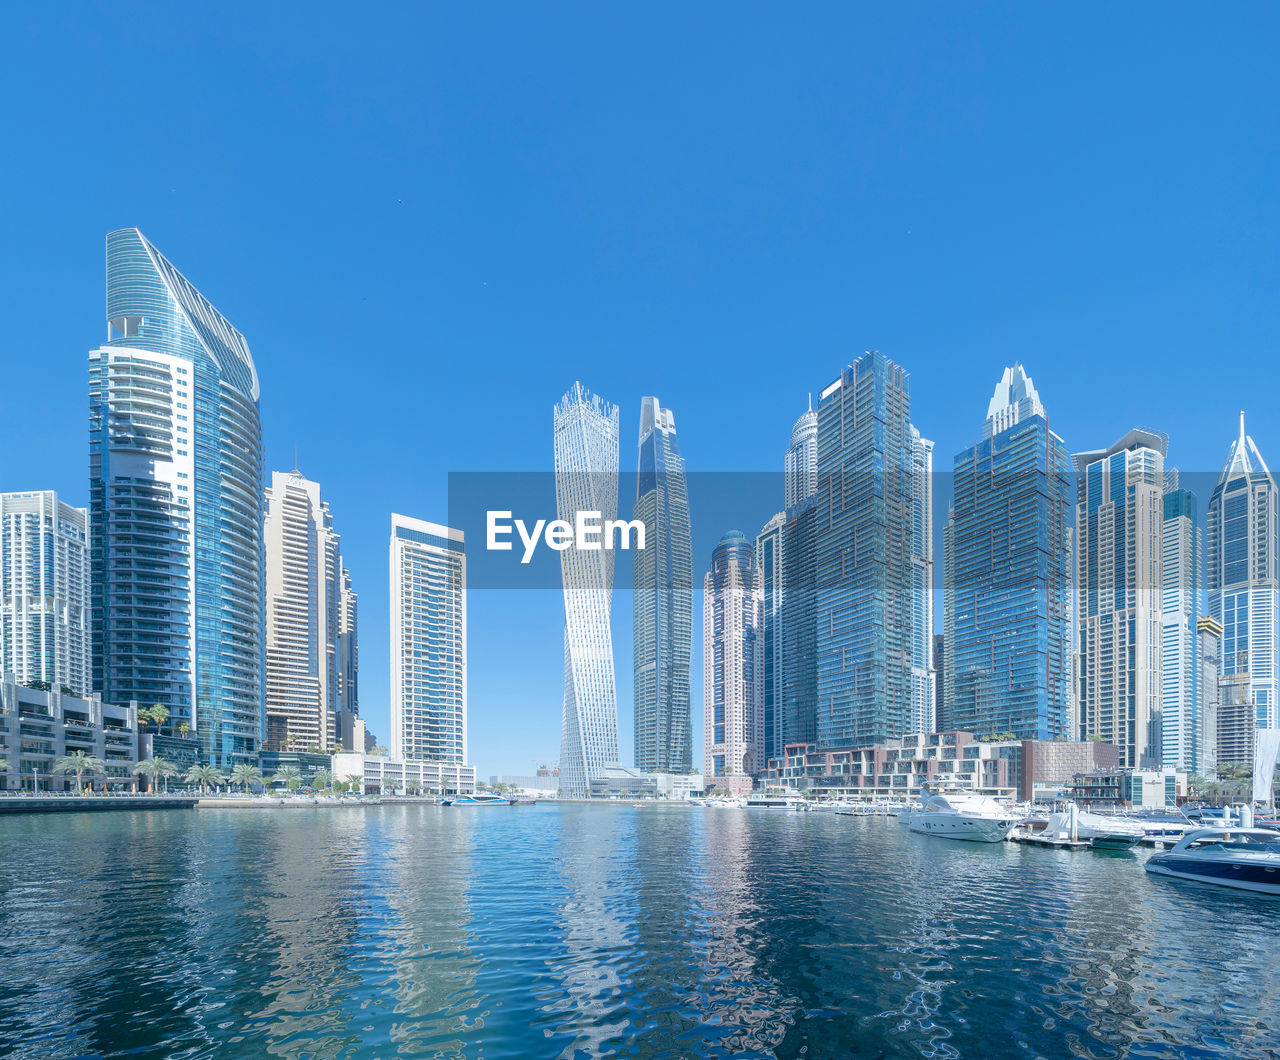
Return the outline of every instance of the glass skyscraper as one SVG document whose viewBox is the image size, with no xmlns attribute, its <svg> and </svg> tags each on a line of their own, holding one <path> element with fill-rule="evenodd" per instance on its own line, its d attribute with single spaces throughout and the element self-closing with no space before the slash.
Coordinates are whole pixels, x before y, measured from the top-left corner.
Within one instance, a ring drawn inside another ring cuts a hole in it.
<svg viewBox="0 0 1280 1060">
<path fill-rule="evenodd" d="M 936 676 L 933 664 L 933 591 L 934 560 L 932 511 L 933 499 L 933 443 L 921 437 L 920 432 L 912 427 L 913 470 L 912 521 L 912 716 L 911 731 L 917 733 L 932 733 L 935 729 L 935 712 L 934 705 Z"/>
<path fill-rule="evenodd" d="M 1276 483 L 1252 438 L 1245 434 L 1244 416 L 1241 412 L 1239 430 L 1210 499 L 1207 523 L 1207 578 L 1209 614 L 1222 626 L 1222 711 L 1227 714 L 1242 704 L 1252 704 L 1257 727 L 1274 728 L 1278 723 L 1277 658 L 1280 633 L 1280 594 L 1277 581 L 1280 558 L 1280 525 Z M 1242 758 L 1242 741 L 1235 738 L 1219 749 L 1224 763 Z"/>
<path fill-rule="evenodd" d="M 635 767 L 646 772 L 688 772 L 692 771 L 691 710 L 689 679 L 693 609 L 691 531 L 684 463 L 678 448 L 674 416 L 653 397 L 644 397 L 641 403 L 636 494 L 633 516 L 646 526 L 646 547 L 634 554 L 633 649 Z"/>
<path fill-rule="evenodd" d="M 1139 768 L 1159 766 L 1162 755 L 1160 716 L 1162 598 L 1163 463 L 1169 441 L 1166 435 L 1135 428 L 1107 449 L 1077 454 L 1074 458 L 1077 474 L 1077 614 L 1079 651 L 1078 740 L 1098 737 L 1119 749 L 1121 766 Z"/>
<path fill-rule="evenodd" d="M 756 564 L 762 576 L 762 599 L 763 621 L 761 634 L 764 675 L 764 720 L 763 753 L 766 761 L 783 755 L 784 662 L 782 630 L 782 605 L 784 593 L 783 534 L 786 521 L 785 513 L 777 513 L 765 525 L 755 539 Z"/>
<path fill-rule="evenodd" d="M 168 708 L 172 726 L 185 721 L 197 739 L 203 761 L 225 771 L 240 763 L 257 764 L 264 721 L 264 571 L 262 534 L 264 483 L 258 377 L 244 336 L 135 228 L 109 233 L 106 248 L 107 343 L 89 353 L 90 515 L 94 686 L 108 702 L 160 703 Z"/>
<path fill-rule="evenodd" d="M 462 531 L 393 513 L 390 545 L 391 757 L 464 765 L 467 754 L 467 632 L 465 539 Z"/>
<path fill-rule="evenodd" d="M 1166 489 L 1163 499 L 1162 550 L 1162 645 L 1161 716 L 1163 764 L 1206 776 L 1211 765 L 1206 756 L 1206 717 L 1202 702 L 1202 683 L 1199 676 L 1198 624 L 1201 606 L 1203 553 L 1196 495 L 1178 486 L 1178 472 L 1166 472 Z"/>
<path fill-rule="evenodd" d="M 761 629 L 763 621 L 763 584 L 752 544 L 739 530 L 725 533 L 712 553 L 711 565 L 704 578 L 703 617 L 704 774 L 709 788 L 713 777 L 746 777 L 756 775 L 764 769 L 764 675 Z"/>
<path fill-rule="evenodd" d="M 817 414 L 813 411 L 810 400 L 810 407 L 799 417 L 794 425 L 784 461 L 784 507 L 790 509 L 817 491 Z"/>
<path fill-rule="evenodd" d="M 906 734 L 914 729 L 916 704 L 913 670 L 916 662 L 917 576 L 918 435 L 910 423 L 909 377 L 905 370 L 874 350 L 843 370 L 839 378 L 822 392 L 818 410 L 816 516 L 812 530 L 816 627 L 816 742 L 823 747 L 861 746 Z"/>
<path fill-rule="evenodd" d="M 610 624 L 613 582 L 613 550 L 568 548 L 560 552 L 565 611 L 564 659 L 565 672 L 559 788 L 566 796 L 589 797 L 591 780 L 604 775 L 604 767 L 619 761 L 616 689 Z M 553 410 L 555 477 L 558 518 L 575 525 L 577 512 L 599 512 L 601 522 L 618 518 L 619 409 L 576 382 Z"/>
<path fill-rule="evenodd" d="M 1064 443 L 1052 430 L 1036 389 L 1020 364 L 1006 369 L 990 401 L 981 439 L 954 457 L 953 504 L 944 549 L 946 600 L 947 727 L 985 734 L 1010 733 L 1018 739 L 1050 740 L 1067 738 L 1070 688 L 1071 614 L 1071 505 L 1069 493 L 1070 460 Z"/>
</svg>

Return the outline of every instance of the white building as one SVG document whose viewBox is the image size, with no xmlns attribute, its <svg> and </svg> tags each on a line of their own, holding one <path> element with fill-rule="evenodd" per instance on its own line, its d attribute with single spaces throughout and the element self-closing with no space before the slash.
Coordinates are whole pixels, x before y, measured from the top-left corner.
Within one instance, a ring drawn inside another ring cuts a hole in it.
<svg viewBox="0 0 1280 1060">
<path fill-rule="evenodd" d="M 390 623 L 391 723 L 390 746 L 392 760 L 409 759 L 461 766 L 467 759 L 467 643 L 465 542 L 463 531 L 393 513 L 390 546 Z"/>
<path fill-rule="evenodd" d="M 817 445 L 818 417 L 812 406 L 811 397 L 808 410 L 798 418 L 794 425 L 787 451 L 784 458 L 784 508 L 791 508 L 814 494 L 817 489 Z"/>
<path fill-rule="evenodd" d="M 1167 435 L 1135 428 L 1108 449 L 1077 454 L 1077 604 L 1080 659 L 1079 740 L 1098 737 L 1118 748 L 1122 767 L 1136 768 L 1159 764 L 1162 759 L 1160 724 L 1161 696 L 1162 556 L 1164 461 L 1168 444 Z"/>
<path fill-rule="evenodd" d="M 603 775 L 605 765 L 619 761 L 617 704 L 610 621 L 613 583 L 613 549 L 587 550 L 569 548 L 560 552 L 565 611 L 564 660 L 565 671 L 560 763 L 560 792 L 573 797 L 589 796 L 593 778 Z M 558 518 L 573 524 L 578 511 L 599 512 L 603 522 L 618 518 L 619 409 L 575 383 L 553 410 L 554 456 Z"/>
<path fill-rule="evenodd" d="M 752 545 L 739 530 L 725 533 L 712 553 L 711 566 L 704 577 L 703 618 L 704 773 L 709 787 L 722 783 L 719 778 L 731 778 L 728 786 L 742 786 L 743 778 L 755 777 L 765 768 L 764 743 L 765 670 L 763 580 Z"/>
<path fill-rule="evenodd" d="M 597 798 L 625 799 L 640 798 L 686 800 L 692 795 L 701 795 L 703 791 L 703 777 L 697 774 L 648 773 L 639 769 L 613 764 L 604 767 L 602 773 L 591 780 L 591 796 Z"/>
<path fill-rule="evenodd" d="M 1166 473 L 1166 489 L 1163 499 L 1162 558 L 1162 635 L 1161 721 L 1163 765 L 1187 769 L 1194 773 L 1204 773 L 1204 722 L 1203 689 L 1198 677 L 1199 661 L 1197 623 L 1200 614 L 1202 574 L 1202 539 L 1197 517 L 1196 497 L 1191 491 L 1179 488 L 1177 471 Z"/>
<path fill-rule="evenodd" d="M 265 749 L 275 751 L 316 746 L 324 750 L 343 745 L 342 732 L 350 730 L 357 706 L 348 696 L 354 689 L 354 661 L 347 628 L 354 629 L 355 597 L 340 552 L 340 536 L 334 531 L 329 506 L 321 498 L 319 485 L 296 471 L 273 473 L 271 486 L 267 489 L 264 534 L 266 558 L 266 718 Z"/>
<path fill-rule="evenodd" d="M 0 494 L 0 673 L 13 673 L 20 683 L 47 682 L 56 692 L 65 686 L 84 696 L 92 690 L 89 623 L 90 593 L 87 509 L 70 507 L 51 491 Z"/>
<path fill-rule="evenodd" d="M 359 778 L 361 794 L 416 794 L 453 795 L 474 793 L 476 784 L 475 767 L 458 763 L 417 760 L 358 752 L 340 752 L 333 755 L 332 772 L 336 780 L 350 783 L 352 777 Z"/>
</svg>

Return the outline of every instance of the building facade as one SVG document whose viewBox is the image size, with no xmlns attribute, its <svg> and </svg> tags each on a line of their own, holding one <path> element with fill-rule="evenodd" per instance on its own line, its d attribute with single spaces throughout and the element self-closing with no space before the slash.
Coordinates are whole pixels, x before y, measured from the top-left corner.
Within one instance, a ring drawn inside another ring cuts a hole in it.
<svg viewBox="0 0 1280 1060">
<path fill-rule="evenodd" d="M 467 761 L 467 566 L 463 531 L 393 513 L 390 543 L 390 586 L 391 758 L 424 761 L 460 766 Z"/>
<path fill-rule="evenodd" d="M 475 766 L 432 760 L 411 759 L 354 751 L 343 751 L 333 755 L 331 769 L 336 781 L 353 784 L 361 794 L 396 795 L 458 795 L 473 794 L 476 789 Z"/>
<path fill-rule="evenodd" d="M 692 768 L 692 727 L 689 673 L 693 618 L 693 584 L 690 516 L 684 462 L 679 451 L 673 414 L 652 397 L 645 397 L 641 405 L 636 494 L 633 516 L 646 526 L 646 548 L 636 551 L 633 561 L 633 677 L 635 766 L 646 773 L 689 772 Z"/>
<path fill-rule="evenodd" d="M 1244 416 L 1241 412 L 1239 430 L 1210 499 L 1207 520 L 1207 581 L 1209 614 L 1223 627 L 1221 672 L 1223 709 L 1231 713 L 1232 739 L 1219 747 L 1231 761 L 1243 743 L 1235 734 L 1241 706 L 1252 703 L 1255 727 L 1277 728 L 1277 672 L 1280 629 L 1280 595 L 1277 579 L 1280 568 L 1280 527 L 1276 483 L 1252 438 L 1245 434 Z"/>
<path fill-rule="evenodd" d="M 354 685 L 349 646 L 342 643 L 349 623 L 354 624 L 355 600 L 328 505 L 321 497 L 319 484 L 295 472 L 275 472 L 267 492 L 265 517 L 267 676 L 265 749 L 275 752 L 312 748 L 327 751 L 342 745 L 341 733 L 351 725 L 342 719 L 353 710 L 347 695 Z"/>
<path fill-rule="evenodd" d="M 944 607 L 946 686 L 950 694 L 946 726 L 988 734 L 1009 734 L 1019 739 L 1053 740 L 1067 737 L 1072 634 L 1070 461 L 1064 442 L 1052 430 L 1037 391 L 1020 363 L 1006 369 L 990 401 L 981 439 L 954 457 L 954 497 L 944 548 L 946 603 Z"/>
<path fill-rule="evenodd" d="M 762 637 L 762 652 L 764 663 L 764 754 L 766 759 L 780 755 L 783 747 L 784 660 L 782 631 L 783 599 L 784 595 L 783 534 L 786 521 L 785 513 L 778 513 L 768 521 L 757 536 L 755 542 L 756 564 L 761 574 L 763 614 Z"/>
<path fill-rule="evenodd" d="M 764 711 L 765 683 L 763 581 L 751 542 L 738 530 L 726 533 L 713 551 L 710 568 L 704 576 L 703 615 L 704 776 L 709 787 L 720 777 L 754 777 L 764 769 L 765 716 Z"/>
<path fill-rule="evenodd" d="M 1166 474 L 1166 490 L 1163 497 L 1162 550 L 1162 658 L 1161 697 L 1162 764 L 1202 774 L 1205 762 L 1202 683 L 1199 679 L 1200 649 L 1197 625 L 1202 608 L 1203 553 L 1195 493 L 1178 487 L 1177 471 Z"/>
<path fill-rule="evenodd" d="M 590 551 L 570 548 L 560 552 L 565 611 L 564 659 L 565 671 L 560 764 L 560 794 L 589 798 L 592 778 L 602 775 L 605 766 L 619 762 L 617 704 L 610 621 L 614 570 L 613 550 Z M 619 409 L 576 382 L 553 410 L 555 480 L 558 518 L 574 525 L 578 511 L 598 512 L 602 521 L 616 520 L 618 503 Z"/>
<path fill-rule="evenodd" d="M 1220 679 L 1221 642 L 1222 628 L 1211 616 L 1201 616 L 1197 623 L 1197 640 L 1200 723 L 1198 753 L 1188 767 L 1189 771 L 1209 779 L 1217 775 L 1219 710 L 1221 694 Z"/>
<path fill-rule="evenodd" d="M 1107 449 L 1077 454 L 1077 620 L 1080 651 L 1078 709 L 1079 739 L 1099 738 L 1118 747 L 1121 767 L 1136 768 L 1159 764 L 1162 756 L 1161 708 L 1162 553 L 1164 460 L 1168 436 L 1136 428 Z"/>
<path fill-rule="evenodd" d="M 935 688 L 937 676 L 933 664 L 933 597 L 934 557 L 932 509 L 933 503 L 933 443 L 921 437 L 919 431 L 912 427 L 914 469 L 912 507 L 912 718 L 910 732 L 927 733 L 935 731 Z"/>
<path fill-rule="evenodd" d="M 90 539 L 91 543 L 93 687 L 109 702 L 161 703 L 197 736 L 203 761 L 227 772 L 236 764 L 257 764 L 264 721 L 264 572 L 262 526 L 264 486 L 258 376 L 244 336 L 135 228 L 107 235 L 107 342 L 89 353 Z"/>
<path fill-rule="evenodd" d="M 70 507 L 52 491 L 0 494 L 0 673 L 13 673 L 20 683 L 45 682 L 57 692 L 64 687 L 81 696 L 91 693 L 89 534 L 87 509 Z"/>
<path fill-rule="evenodd" d="M 818 419 L 811 402 L 807 411 L 799 417 L 794 425 L 784 460 L 784 508 L 792 508 L 817 492 L 817 441 Z"/>
<path fill-rule="evenodd" d="M 74 787 L 74 776 L 52 773 L 59 758 L 82 751 L 103 761 L 104 772 L 84 781 L 99 790 L 133 790 L 136 779 L 131 770 L 139 759 L 140 745 L 136 701 L 125 705 L 105 704 L 98 695 L 79 697 L 24 687 L 11 672 L 0 678 L 0 764 L 0 791 L 64 791 Z"/>
<path fill-rule="evenodd" d="M 816 519 L 812 530 L 816 627 L 816 743 L 821 747 L 847 747 L 900 736 L 914 728 L 917 700 L 913 669 L 917 656 L 916 616 L 919 612 L 916 543 L 917 475 L 916 435 L 910 422 L 909 378 L 905 370 L 878 352 L 869 352 L 847 368 L 822 393 L 818 410 Z"/>
</svg>

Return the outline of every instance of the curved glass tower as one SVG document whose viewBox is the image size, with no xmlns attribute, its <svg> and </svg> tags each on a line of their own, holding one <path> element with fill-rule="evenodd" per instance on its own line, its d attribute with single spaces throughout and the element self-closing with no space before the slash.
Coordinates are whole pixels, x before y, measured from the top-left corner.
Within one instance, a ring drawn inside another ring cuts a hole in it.
<svg viewBox="0 0 1280 1060">
<path fill-rule="evenodd" d="M 603 775 L 603 766 L 618 762 L 617 704 L 610 621 L 613 581 L 613 551 L 570 548 L 560 552 L 565 609 L 565 680 L 559 784 L 560 792 L 577 797 L 589 796 L 591 779 Z M 576 383 L 554 409 L 554 455 L 558 518 L 573 524 L 579 511 L 598 513 L 601 521 L 616 520 L 618 503 L 619 409 Z"/>
<path fill-rule="evenodd" d="M 644 397 L 641 406 L 636 500 L 632 516 L 646 525 L 646 548 L 636 552 L 634 562 L 634 662 L 635 766 L 647 772 L 691 772 L 692 764 L 689 674 L 692 631 L 692 564 L 690 520 L 684 464 L 678 447 L 673 415 L 653 397 Z"/>
<path fill-rule="evenodd" d="M 262 538 L 264 483 L 258 377 L 245 339 L 136 228 L 109 233 L 106 248 L 108 341 L 90 353 L 90 504 L 94 688 L 109 702 L 161 703 L 169 709 L 171 727 L 186 721 L 197 740 L 203 761 L 225 771 L 240 762 L 256 764 L 263 725 L 264 571 Z"/>
</svg>

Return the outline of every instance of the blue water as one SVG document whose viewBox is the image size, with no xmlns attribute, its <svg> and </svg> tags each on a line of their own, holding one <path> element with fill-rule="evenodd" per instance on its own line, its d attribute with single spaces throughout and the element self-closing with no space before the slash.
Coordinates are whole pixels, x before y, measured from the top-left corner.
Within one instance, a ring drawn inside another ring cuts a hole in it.
<svg viewBox="0 0 1280 1060">
<path fill-rule="evenodd" d="M 0 1055 L 187 1057 L 589 1056 L 668 1057 L 1263 1057 L 1280 1051 L 1280 901 L 1156 877 L 1142 872 L 1144 853 L 1111 855 L 960 843 L 911 834 L 894 820 L 764 810 L 542 805 L 513 808 L 380 807 L 290 810 L 211 810 L 0 818 Z"/>
</svg>

